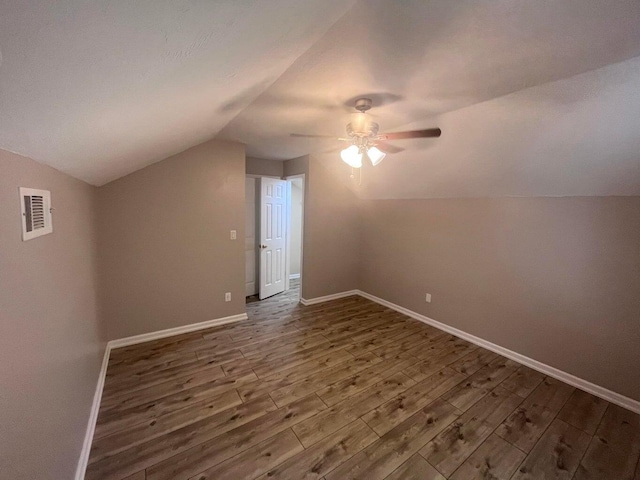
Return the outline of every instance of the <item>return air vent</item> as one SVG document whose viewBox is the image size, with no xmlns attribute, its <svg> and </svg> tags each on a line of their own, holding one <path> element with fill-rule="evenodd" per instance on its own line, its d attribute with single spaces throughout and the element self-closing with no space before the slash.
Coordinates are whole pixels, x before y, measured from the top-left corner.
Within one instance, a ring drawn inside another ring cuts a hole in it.
<svg viewBox="0 0 640 480">
<path fill-rule="evenodd" d="M 22 218 L 22 237 L 23 241 L 29 240 L 52 232 L 51 201 L 50 191 L 27 188 L 19 188 Z"/>
</svg>

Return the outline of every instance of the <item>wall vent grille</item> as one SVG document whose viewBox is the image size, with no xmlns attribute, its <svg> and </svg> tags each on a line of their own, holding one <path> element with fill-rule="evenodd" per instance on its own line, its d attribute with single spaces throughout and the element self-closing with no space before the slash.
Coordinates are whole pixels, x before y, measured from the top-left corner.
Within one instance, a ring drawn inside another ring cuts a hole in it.
<svg viewBox="0 0 640 480">
<path fill-rule="evenodd" d="M 29 240 L 52 232 L 51 203 L 50 191 L 27 188 L 20 187 L 20 193 L 22 216 L 22 237 L 23 241 Z"/>
</svg>

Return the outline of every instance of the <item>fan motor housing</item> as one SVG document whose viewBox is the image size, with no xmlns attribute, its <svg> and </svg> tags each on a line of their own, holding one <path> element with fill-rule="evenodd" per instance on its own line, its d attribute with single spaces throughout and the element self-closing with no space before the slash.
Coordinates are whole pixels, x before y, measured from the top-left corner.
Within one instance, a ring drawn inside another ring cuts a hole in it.
<svg viewBox="0 0 640 480">
<path fill-rule="evenodd" d="M 372 99 L 368 98 L 359 98 L 358 100 L 357 98 L 355 105 L 355 109 L 363 113 L 367 111 L 372 108 Z"/>
<path fill-rule="evenodd" d="M 352 123 L 348 123 L 346 127 L 346 132 L 348 136 L 353 137 L 376 137 L 378 133 L 379 129 L 379 125 L 374 122 L 368 122 L 367 127 L 365 131 L 356 131 L 353 126 Z"/>
</svg>

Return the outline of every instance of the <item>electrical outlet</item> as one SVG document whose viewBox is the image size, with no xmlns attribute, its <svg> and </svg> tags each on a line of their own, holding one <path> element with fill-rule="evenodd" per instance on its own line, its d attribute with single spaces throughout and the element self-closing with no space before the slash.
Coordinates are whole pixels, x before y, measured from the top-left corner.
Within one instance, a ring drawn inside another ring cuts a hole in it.
<svg viewBox="0 0 640 480">
<path fill-rule="evenodd" d="M 226 293 L 225 294 L 225 302 L 230 302 L 231 300 L 231 294 L 232 293 L 228 292 Z"/>
<path fill-rule="evenodd" d="M 430 293 L 426 293 L 425 301 L 428 303 L 431 303 L 431 295 Z"/>
<path fill-rule="evenodd" d="M 232 240 L 236 240 L 237 236 L 237 231 L 235 230 L 231 230 L 230 233 L 230 239 Z"/>
</svg>

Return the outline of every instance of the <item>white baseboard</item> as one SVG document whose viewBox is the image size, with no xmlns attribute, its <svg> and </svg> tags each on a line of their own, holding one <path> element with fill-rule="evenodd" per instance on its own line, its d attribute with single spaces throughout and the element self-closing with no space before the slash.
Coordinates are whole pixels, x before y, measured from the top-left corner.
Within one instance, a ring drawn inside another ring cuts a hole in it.
<svg viewBox="0 0 640 480">
<path fill-rule="evenodd" d="M 99 410 L 106 374 L 111 348 L 108 342 L 105 348 L 104 355 L 92 404 L 82 449 L 75 476 L 75 480 L 84 480 L 85 473 L 88 463 L 90 451 L 94 433 Z"/>
<path fill-rule="evenodd" d="M 359 295 L 370 300 L 404 314 L 412 318 L 427 324 L 508 358 L 528 367 L 580 389 L 619 406 L 640 414 L 640 401 L 625 396 L 558 369 L 468 333 L 415 312 L 406 308 L 360 290 L 353 290 L 311 299 L 301 299 L 302 305 L 312 305 L 354 295 Z"/>
<path fill-rule="evenodd" d="M 351 290 L 330 295 L 308 299 L 301 299 L 302 305 L 311 305 L 355 295 L 359 295 L 370 300 L 404 314 L 410 317 L 492 351 L 526 366 L 578 388 L 636 413 L 640 413 L 640 401 L 632 399 L 550 366 L 458 329 L 437 321 L 411 310 L 365 292 L 358 290 Z M 212 320 L 111 341 L 107 343 L 93 401 L 84 442 L 74 480 L 83 480 L 87 464 L 99 409 L 110 352 L 114 348 L 126 346 L 166 337 L 199 330 L 247 319 L 246 313 Z"/>
<path fill-rule="evenodd" d="M 640 414 L 640 401 L 632 399 L 553 367 L 493 343 L 410 310 L 383 299 L 362 291 L 358 291 L 358 295 L 404 314 L 410 317 L 439 329 L 508 358 L 528 367 L 599 397 L 607 401 Z"/>
<path fill-rule="evenodd" d="M 289 277 L 290 280 L 297 279 L 301 277 L 300 273 L 295 273 L 297 274 L 290 274 Z"/>
<path fill-rule="evenodd" d="M 359 290 L 350 290 L 352 291 L 347 291 L 315 298 L 309 299 L 300 298 L 300 302 L 304 305 L 307 306 L 316 304 L 324 302 L 338 299 L 359 294 Z"/>
<path fill-rule="evenodd" d="M 110 341 L 109 343 L 112 349 L 146 342 L 154 340 L 195 331 L 244 320 L 248 318 L 246 313 L 235 315 L 187 325 L 128 337 Z"/>
<path fill-rule="evenodd" d="M 84 480 L 97 419 L 102 396 L 110 354 L 113 349 L 132 345 L 181 334 L 195 331 L 244 320 L 248 318 L 246 313 L 244 313 L 202 322 L 148 333 L 109 341 L 106 346 L 102 364 L 94 396 L 82 449 L 78 463 L 75 476 L 75 480 Z"/>
</svg>

